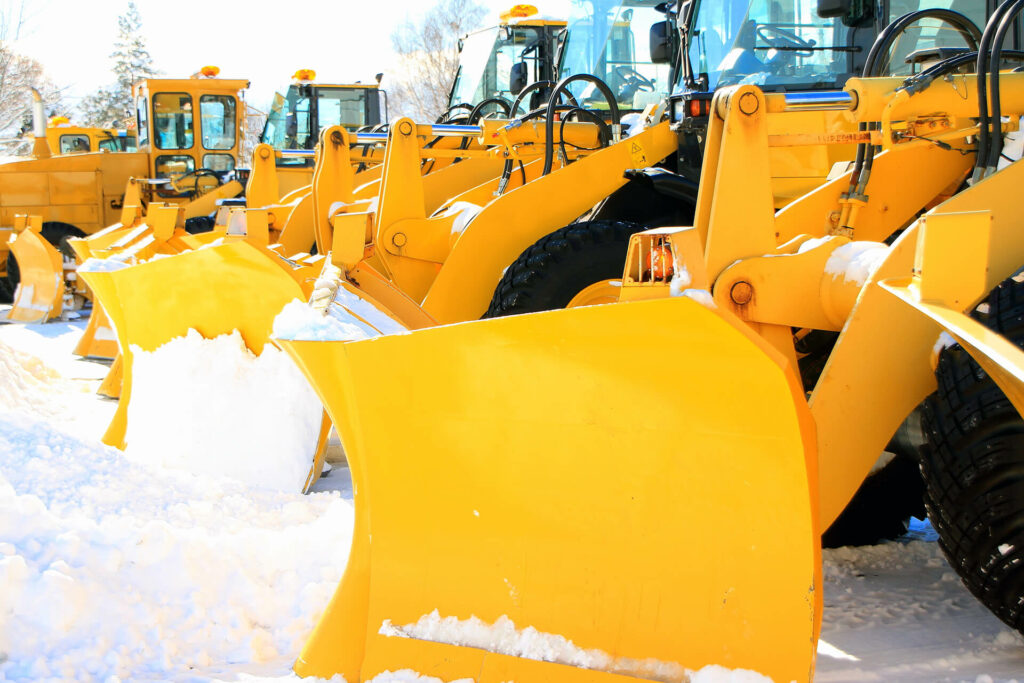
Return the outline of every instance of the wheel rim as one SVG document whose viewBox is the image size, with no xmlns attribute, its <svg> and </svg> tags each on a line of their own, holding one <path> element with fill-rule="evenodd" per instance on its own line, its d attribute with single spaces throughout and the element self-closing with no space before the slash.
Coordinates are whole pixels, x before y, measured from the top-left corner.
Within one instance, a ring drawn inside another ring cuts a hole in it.
<svg viewBox="0 0 1024 683">
<path fill-rule="evenodd" d="M 618 302 L 619 292 L 621 288 L 621 280 L 602 280 L 588 286 L 575 295 L 569 302 L 566 307 L 569 308 L 573 307 L 606 304 Z"/>
</svg>

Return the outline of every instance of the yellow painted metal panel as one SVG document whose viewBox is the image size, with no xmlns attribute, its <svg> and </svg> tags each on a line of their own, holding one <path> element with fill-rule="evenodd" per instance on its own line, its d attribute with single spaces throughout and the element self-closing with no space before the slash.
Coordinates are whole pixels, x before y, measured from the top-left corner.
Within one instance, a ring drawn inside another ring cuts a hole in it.
<svg viewBox="0 0 1024 683">
<path fill-rule="evenodd" d="M 411 644 L 377 632 L 386 619 L 399 628 L 437 610 L 441 616 L 492 622 L 507 615 L 517 626 L 565 636 L 580 648 L 601 650 L 614 658 L 653 659 L 694 670 L 710 664 L 758 670 L 780 681 L 811 679 L 820 612 L 820 570 L 814 497 L 815 441 L 801 390 L 780 356 L 743 326 L 685 297 L 598 307 L 587 307 L 438 327 L 355 343 L 278 340 L 310 378 L 335 421 L 352 468 L 356 510 L 355 538 L 343 581 L 295 667 L 300 674 L 365 680 L 386 666 L 490 680 L 561 680 L 562 667 L 515 658 L 481 666 L 481 650 Z M 617 664 L 595 664 L 604 673 L 617 670 Z"/>
<path fill-rule="evenodd" d="M 51 204 L 59 205 L 90 204 L 94 206 L 98 204 L 101 198 L 97 190 L 97 172 L 89 172 L 58 171 L 48 174 Z"/>
<path fill-rule="evenodd" d="M 3 174 L 0 184 L 0 203 L 6 206 L 45 206 L 51 204 L 47 174 L 40 172 L 28 172 L 24 173 L 9 173 Z"/>
</svg>

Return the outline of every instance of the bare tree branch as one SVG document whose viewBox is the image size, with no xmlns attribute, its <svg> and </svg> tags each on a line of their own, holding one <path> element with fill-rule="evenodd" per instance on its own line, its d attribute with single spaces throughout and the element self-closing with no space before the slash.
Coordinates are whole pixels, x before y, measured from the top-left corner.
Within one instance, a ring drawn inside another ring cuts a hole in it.
<svg viewBox="0 0 1024 683">
<path fill-rule="evenodd" d="M 392 107 L 398 114 L 407 115 L 421 121 L 432 121 L 447 109 L 447 100 L 458 66 L 458 39 L 480 26 L 487 13 L 486 8 L 471 0 L 440 0 L 417 20 L 408 20 L 396 28 L 391 35 L 392 45 L 399 58 L 400 73 L 389 84 L 389 97 Z"/>
</svg>

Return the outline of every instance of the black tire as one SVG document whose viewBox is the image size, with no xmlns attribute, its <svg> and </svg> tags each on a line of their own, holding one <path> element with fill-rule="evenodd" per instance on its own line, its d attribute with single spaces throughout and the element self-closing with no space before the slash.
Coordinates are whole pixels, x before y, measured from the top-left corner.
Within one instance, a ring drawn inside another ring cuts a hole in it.
<svg viewBox="0 0 1024 683">
<path fill-rule="evenodd" d="M 938 390 L 926 402 L 925 421 L 928 443 L 922 454 L 921 468 L 926 487 L 925 502 L 944 554 L 967 588 L 1001 620 L 1024 634 L 1024 422 L 1007 398 L 963 348 L 955 344 L 941 351 L 937 369 Z M 1008 280 L 995 289 L 988 298 L 988 311 L 974 316 L 1021 347 L 1024 343 L 1024 283 Z"/>
<path fill-rule="evenodd" d="M 8 304 L 13 303 L 13 297 L 14 291 L 10 289 L 7 277 L 5 276 L 0 279 L 0 304 Z"/>
<path fill-rule="evenodd" d="M 84 237 L 85 233 L 72 225 L 60 222 L 46 222 L 42 224 L 40 235 L 53 245 L 66 257 L 74 259 L 75 255 L 73 250 L 68 243 L 68 239 L 78 237 Z M 20 281 L 20 270 L 13 253 L 8 251 L 6 285 L 12 297 Z"/>
<path fill-rule="evenodd" d="M 215 216 L 196 216 L 185 220 L 184 229 L 189 234 L 199 234 L 212 231 L 215 226 Z"/>
<path fill-rule="evenodd" d="M 621 278 L 630 236 L 644 228 L 639 224 L 621 221 L 590 221 L 571 224 L 543 237 L 521 254 L 506 271 L 496 289 L 484 318 L 535 312 L 563 308 L 584 288 L 601 280 Z"/>
</svg>

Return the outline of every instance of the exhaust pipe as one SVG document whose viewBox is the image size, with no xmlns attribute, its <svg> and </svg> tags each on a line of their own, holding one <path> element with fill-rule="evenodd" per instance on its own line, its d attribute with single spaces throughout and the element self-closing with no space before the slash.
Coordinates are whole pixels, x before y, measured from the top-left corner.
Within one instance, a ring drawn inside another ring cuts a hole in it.
<svg viewBox="0 0 1024 683">
<path fill-rule="evenodd" d="M 43 99 L 37 88 L 30 88 L 32 96 L 32 125 L 34 139 L 33 148 L 33 156 L 37 158 L 50 158 L 52 155 L 46 136 L 46 120 Z"/>
</svg>

